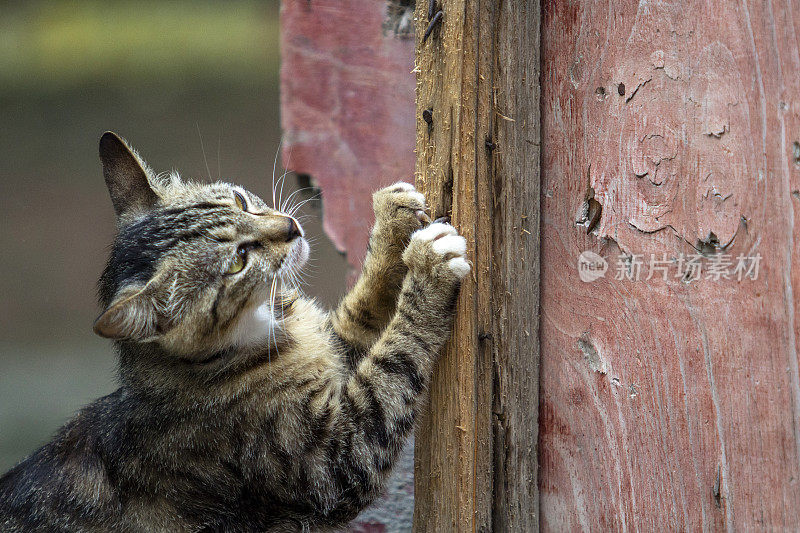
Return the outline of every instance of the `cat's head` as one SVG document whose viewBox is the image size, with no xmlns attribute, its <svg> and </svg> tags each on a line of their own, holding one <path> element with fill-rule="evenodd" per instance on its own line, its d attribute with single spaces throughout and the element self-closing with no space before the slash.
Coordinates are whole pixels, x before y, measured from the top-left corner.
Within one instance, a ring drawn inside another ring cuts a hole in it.
<svg viewBox="0 0 800 533">
<path fill-rule="evenodd" d="M 254 194 L 234 185 L 221 182 L 206 184 L 184 182 L 175 174 L 163 177 L 156 176 L 127 144 L 115 134 L 108 132 L 100 139 L 100 155 L 104 176 L 118 220 L 118 229 L 107 265 L 100 281 L 100 297 L 104 310 L 94 325 L 94 331 L 102 336 L 120 340 L 147 343 L 154 342 L 170 353 L 199 360 L 220 351 L 239 346 L 267 345 L 280 326 L 281 315 L 291 296 L 280 291 L 287 280 L 291 280 L 308 257 L 309 248 L 300 225 L 293 217 L 272 208 Z"/>
</svg>

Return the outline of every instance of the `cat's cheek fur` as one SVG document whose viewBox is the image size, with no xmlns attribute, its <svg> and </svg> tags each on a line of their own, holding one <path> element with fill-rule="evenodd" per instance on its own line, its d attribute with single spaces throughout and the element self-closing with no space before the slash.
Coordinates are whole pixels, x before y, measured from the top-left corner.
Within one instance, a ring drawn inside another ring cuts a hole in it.
<svg viewBox="0 0 800 533">
<path fill-rule="evenodd" d="M 263 344 L 270 340 L 270 337 L 278 332 L 280 326 L 279 321 L 275 319 L 272 306 L 268 300 L 260 304 L 244 311 L 231 335 L 229 341 L 231 345 L 241 347 L 248 347 L 259 344 Z"/>
</svg>

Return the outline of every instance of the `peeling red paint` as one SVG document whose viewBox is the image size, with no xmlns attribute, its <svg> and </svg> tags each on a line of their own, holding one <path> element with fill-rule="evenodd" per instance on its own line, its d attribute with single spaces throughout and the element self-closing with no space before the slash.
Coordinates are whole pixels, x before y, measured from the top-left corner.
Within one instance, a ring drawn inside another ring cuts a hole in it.
<svg viewBox="0 0 800 533">
<path fill-rule="evenodd" d="M 775 2 L 630 2 L 597 0 L 577 3 L 545 2 L 542 37 L 542 233 L 540 421 L 539 459 L 542 530 L 727 530 L 795 529 L 800 519 L 800 380 L 797 351 L 800 268 L 800 245 L 794 222 L 800 206 L 791 193 L 800 189 L 800 165 L 792 164 L 792 144 L 800 134 L 800 57 L 797 53 L 800 11 Z M 757 280 L 703 279 L 687 283 L 677 275 L 677 257 L 697 253 L 696 247 L 705 253 L 704 268 L 725 255 L 763 255 L 763 268 Z M 586 250 L 603 256 L 610 262 L 606 277 L 586 284 L 578 276 L 577 257 Z M 619 254 L 636 254 L 645 264 L 638 282 L 616 277 Z M 670 276 L 646 278 L 651 256 L 670 264 Z M 590 232 L 589 198 L 602 206 L 596 228 Z"/>
<path fill-rule="evenodd" d="M 359 267 L 365 253 L 369 227 L 373 221 L 371 193 L 379 187 L 401 180 L 413 182 L 415 131 L 414 95 L 415 79 L 413 72 L 414 48 L 413 39 L 399 37 L 382 27 L 387 13 L 387 3 L 350 0 L 285 0 L 281 14 L 282 71 L 281 76 L 282 122 L 284 131 L 283 162 L 286 167 L 312 176 L 321 188 L 324 202 L 324 228 L 338 249 L 345 252 L 352 267 Z"/>
</svg>

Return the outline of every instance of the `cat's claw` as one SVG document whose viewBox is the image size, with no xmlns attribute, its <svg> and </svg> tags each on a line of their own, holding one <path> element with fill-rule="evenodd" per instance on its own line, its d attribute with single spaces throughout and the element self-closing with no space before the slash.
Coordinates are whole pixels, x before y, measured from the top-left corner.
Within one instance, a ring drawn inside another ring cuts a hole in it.
<svg viewBox="0 0 800 533">
<path fill-rule="evenodd" d="M 404 192 L 409 194 L 409 195 L 423 206 L 425 206 L 425 198 L 423 194 L 417 191 L 413 184 L 400 181 L 388 187 L 393 192 L 397 193 Z M 431 218 L 425 213 L 424 209 L 418 209 L 415 213 L 419 221 L 424 224 L 431 224 Z M 440 217 L 437 221 L 449 222 L 449 217 Z"/>
<path fill-rule="evenodd" d="M 411 183 L 397 182 L 376 192 L 373 196 L 373 206 L 378 224 L 391 235 L 390 240 L 399 240 L 405 245 L 412 232 L 430 223 L 430 218 L 426 213 L 425 197 Z"/>
</svg>

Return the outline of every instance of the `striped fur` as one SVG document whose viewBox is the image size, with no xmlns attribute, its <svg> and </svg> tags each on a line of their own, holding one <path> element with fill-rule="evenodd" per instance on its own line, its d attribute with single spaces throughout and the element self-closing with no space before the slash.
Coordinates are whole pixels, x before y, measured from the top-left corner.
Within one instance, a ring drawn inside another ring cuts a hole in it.
<svg viewBox="0 0 800 533">
<path fill-rule="evenodd" d="M 376 222 L 360 282 L 330 314 L 294 290 L 289 280 L 304 260 L 302 237 L 286 231 L 284 216 L 256 197 L 229 184 L 191 185 L 174 176 L 159 180 L 125 144 L 105 137 L 104 168 L 120 226 L 99 289 L 104 312 L 95 330 L 113 337 L 120 357 L 120 389 L 86 407 L 47 444 L 0 478 L 0 531 L 320 531 L 339 529 L 379 495 L 420 410 L 435 359 L 448 335 L 460 279 L 469 271 L 463 240 L 449 224 L 428 224 L 423 198 L 409 184 L 397 184 L 374 194 Z M 226 275 L 238 247 L 251 242 L 245 270 Z M 246 196 L 250 213 L 237 208 L 234 191 Z M 272 291 L 274 278 L 286 280 Z M 272 333 L 256 330 L 266 324 Z"/>
</svg>

